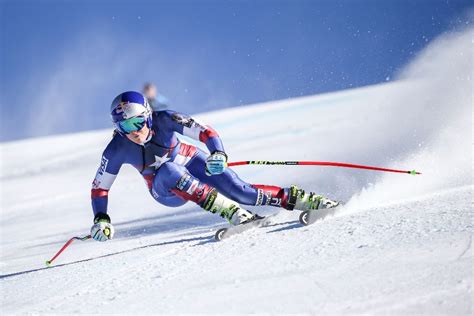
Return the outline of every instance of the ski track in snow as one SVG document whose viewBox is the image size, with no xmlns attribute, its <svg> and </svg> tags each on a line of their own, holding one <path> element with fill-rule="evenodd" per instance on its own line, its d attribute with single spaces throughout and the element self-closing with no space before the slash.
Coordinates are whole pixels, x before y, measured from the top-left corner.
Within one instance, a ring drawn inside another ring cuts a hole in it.
<svg viewBox="0 0 474 316">
<path fill-rule="evenodd" d="M 471 45 L 472 28 L 462 33 L 449 34 L 433 42 L 401 75 L 402 81 L 370 87 L 201 114 L 199 118 L 215 127 L 221 135 L 231 160 L 307 160 L 338 161 L 396 168 L 419 169 L 424 175 L 417 177 L 338 168 L 249 166 L 235 168 L 241 177 L 253 183 L 265 183 L 286 186 L 293 184 L 346 202 L 343 208 L 307 228 L 298 223 L 299 212 L 278 211 L 274 208 L 248 207 L 264 215 L 276 214 L 271 226 L 251 230 L 218 243 L 213 240 L 215 230 L 226 225 L 221 218 L 208 214 L 190 203 L 176 209 L 159 206 L 149 195 L 142 180 L 133 168 L 124 166 L 110 193 L 109 211 L 116 229 L 116 238 L 110 242 L 76 241 L 48 269 L 43 264 L 70 238 L 87 234 L 91 225 L 90 186 L 104 148 L 111 136 L 110 130 L 47 137 L 0 144 L 2 156 L 1 175 L 1 252 L 0 281 L 2 314 L 96 313 L 100 311 L 119 314 L 143 313 L 284 314 L 473 314 L 473 247 L 472 122 L 471 61 L 468 54 L 458 54 Z M 411 113 L 398 120 L 400 113 Z"/>
</svg>

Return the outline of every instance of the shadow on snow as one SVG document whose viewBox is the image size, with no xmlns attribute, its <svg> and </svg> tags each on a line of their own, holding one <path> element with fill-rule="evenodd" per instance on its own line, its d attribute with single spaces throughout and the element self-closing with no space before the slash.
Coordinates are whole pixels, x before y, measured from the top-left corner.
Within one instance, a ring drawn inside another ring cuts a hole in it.
<svg viewBox="0 0 474 316">
<path fill-rule="evenodd" d="M 53 269 L 61 267 L 66 266 L 82 263 L 99 259 L 113 256 L 117 255 L 131 252 L 142 249 L 155 247 L 174 244 L 178 244 L 187 242 L 200 241 L 199 243 L 193 246 L 203 245 L 214 241 L 213 236 L 200 236 L 202 237 L 187 238 L 170 241 L 168 241 L 137 247 L 132 248 L 125 250 L 104 255 L 100 256 L 72 262 L 56 265 L 49 267 L 40 268 L 2 275 L 0 275 L 0 279 L 4 279 L 9 277 L 18 276 L 40 271 Z"/>
<path fill-rule="evenodd" d="M 142 246 L 136 247 L 121 251 L 86 259 L 76 261 L 47 267 L 28 270 L 7 274 L 0 275 L 0 279 L 3 279 L 11 277 L 24 275 L 35 272 L 53 269 L 57 268 L 86 262 L 122 254 L 131 252 L 142 249 L 168 245 L 200 241 L 199 242 L 190 246 L 194 247 L 216 242 L 213 235 L 209 236 L 202 236 L 190 238 L 185 238 L 174 240 L 161 242 Z M 189 223 L 177 224 L 164 223 L 160 225 L 151 225 L 148 223 L 125 232 L 126 236 L 123 237 L 146 235 L 166 231 L 173 231 L 182 229 L 183 225 L 196 227 L 197 223 Z M 287 221 L 289 222 L 274 223 L 265 227 L 275 227 L 284 226 L 267 232 L 265 233 L 274 233 L 298 228 L 303 226 L 297 221 Z M 158 218 L 160 218 L 160 215 L 155 218 L 148 218 L 145 222 Z M 209 231 L 209 226 L 203 226 L 204 230 Z M 125 225 L 121 223 L 116 226 Z M 143 222 L 143 218 L 142 220 L 136 222 Z"/>
</svg>

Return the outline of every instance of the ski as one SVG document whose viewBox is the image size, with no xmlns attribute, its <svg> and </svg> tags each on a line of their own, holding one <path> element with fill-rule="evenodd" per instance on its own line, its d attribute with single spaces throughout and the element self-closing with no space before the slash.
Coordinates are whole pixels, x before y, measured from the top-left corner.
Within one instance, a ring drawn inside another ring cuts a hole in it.
<svg viewBox="0 0 474 316">
<path fill-rule="evenodd" d="M 214 237 L 216 241 L 220 241 L 231 236 L 239 234 L 251 229 L 256 228 L 262 227 L 266 227 L 272 224 L 271 218 L 277 214 L 274 214 L 269 216 L 259 219 L 248 222 L 240 225 L 223 228 L 217 230 Z M 299 217 L 299 222 L 305 226 L 313 224 L 318 221 L 322 220 L 326 218 L 334 215 L 342 209 L 342 204 L 339 204 L 338 206 L 330 208 L 318 210 L 306 211 L 302 211 Z"/>
<path fill-rule="evenodd" d="M 267 226 L 272 223 L 269 217 L 265 217 L 263 218 L 251 221 L 250 222 L 226 228 L 219 229 L 215 234 L 215 240 L 220 241 L 231 236 L 242 233 L 253 228 L 263 227 Z"/>
<path fill-rule="evenodd" d="M 318 221 L 325 219 L 326 217 L 335 215 L 336 213 L 342 209 L 342 204 L 339 204 L 338 206 L 330 208 L 318 210 L 306 211 L 301 212 L 299 219 L 300 223 L 305 226 L 313 224 Z"/>
</svg>

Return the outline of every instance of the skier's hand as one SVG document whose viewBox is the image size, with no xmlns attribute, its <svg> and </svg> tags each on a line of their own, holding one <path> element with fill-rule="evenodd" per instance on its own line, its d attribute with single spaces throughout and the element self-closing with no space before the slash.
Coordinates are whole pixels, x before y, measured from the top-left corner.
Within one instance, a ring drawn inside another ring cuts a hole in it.
<svg viewBox="0 0 474 316">
<path fill-rule="evenodd" d="M 91 235 L 93 239 L 103 242 L 113 238 L 114 234 L 114 229 L 113 225 L 110 223 L 110 218 L 107 214 L 103 213 L 99 213 L 95 216 L 94 220 L 94 224 L 91 228 Z"/>
<path fill-rule="evenodd" d="M 207 158 L 206 163 L 206 174 L 210 176 L 211 175 L 217 175 L 223 173 L 227 165 L 227 156 L 224 152 L 216 151 L 215 151 Z"/>
</svg>

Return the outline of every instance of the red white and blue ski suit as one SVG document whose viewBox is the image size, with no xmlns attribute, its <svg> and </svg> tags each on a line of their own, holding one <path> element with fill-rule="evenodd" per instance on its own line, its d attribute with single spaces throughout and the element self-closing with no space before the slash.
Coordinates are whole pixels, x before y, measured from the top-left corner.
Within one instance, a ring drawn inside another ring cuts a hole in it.
<svg viewBox="0 0 474 316">
<path fill-rule="evenodd" d="M 150 140 L 143 145 L 139 145 L 129 140 L 126 136 L 116 133 L 104 151 L 99 168 L 92 185 L 91 196 L 94 215 L 107 212 L 108 193 L 120 169 L 123 164 L 130 164 L 135 167 L 145 180 L 149 190 L 156 201 L 167 206 L 179 206 L 189 201 L 195 202 L 202 206 L 207 193 L 214 188 L 220 193 L 239 203 L 247 205 L 269 205 L 286 207 L 286 198 L 288 190 L 276 186 L 254 185 L 242 181 L 233 170 L 227 167 L 222 174 L 209 176 L 205 173 L 207 153 L 192 145 L 183 143 L 177 138 L 176 133 L 182 134 L 205 144 L 211 153 L 217 151 L 224 152 L 224 147 L 216 131 L 210 127 L 200 123 L 191 117 L 172 111 L 168 110 L 153 112 L 151 132 L 152 136 Z"/>
</svg>

